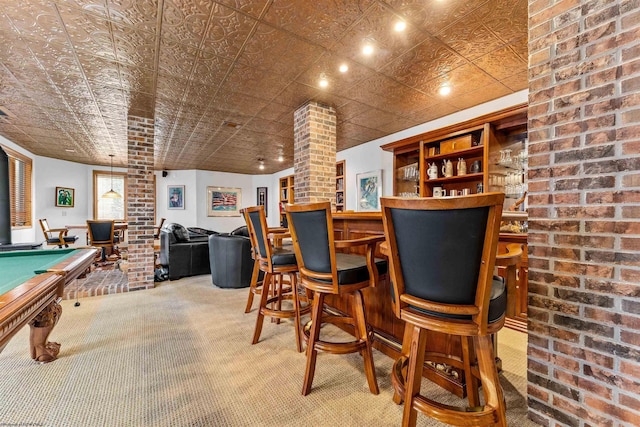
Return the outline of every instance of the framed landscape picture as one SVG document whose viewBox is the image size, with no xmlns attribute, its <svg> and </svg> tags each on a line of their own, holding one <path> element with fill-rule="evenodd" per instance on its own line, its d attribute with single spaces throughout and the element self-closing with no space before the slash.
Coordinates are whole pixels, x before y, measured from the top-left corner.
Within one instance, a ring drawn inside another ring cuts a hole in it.
<svg viewBox="0 0 640 427">
<path fill-rule="evenodd" d="M 168 198 L 168 209 L 185 209 L 185 202 L 184 198 L 185 186 L 183 185 L 169 185 L 167 194 Z"/>
<path fill-rule="evenodd" d="M 55 198 L 56 196 L 55 207 L 74 207 L 75 199 L 74 193 L 74 189 L 66 187 L 56 187 L 56 193 Z"/>
<path fill-rule="evenodd" d="M 382 194 L 382 174 L 381 170 L 369 172 L 356 175 L 357 183 L 357 211 L 380 211 L 380 198 Z"/>
<path fill-rule="evenodd" d="M 207 216 L 240 216 L 241 198 L 241 188 L 207 187 Z"/>
</svg>

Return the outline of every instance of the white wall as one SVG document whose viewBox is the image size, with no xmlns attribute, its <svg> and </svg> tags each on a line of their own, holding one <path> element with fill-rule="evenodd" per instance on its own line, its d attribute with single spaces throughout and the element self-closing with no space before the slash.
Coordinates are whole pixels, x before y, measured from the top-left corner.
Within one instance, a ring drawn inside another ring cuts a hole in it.
<svg viewBox="0 0 640 427">
<path fill-rule="evenodd" d="M 188 227 L 197 226 L 221 232 L 228 232 L 244 224 L 243 217 L 207 217 L 207 186 L 240 188 L 242 192 L 241 207 L 255 206 L 257 187 L 268 186 L 268 226 L 279 226 L 279 178 L 295 173 L 291 167 L 271 175 L 249 175 L 197 170 L 170 170 L 167 177 L 163 178 L 160 171 L 156 172 L 157 209 L 156 214 L 157 221 L 163 217 L 169 222 L 176 222 Z M 14 243 L 29 242 L 43 240 L 37 218 L 47 218 L 52 227 L 74 224 L 81 224 L 93 217 L 92 170 L 109 171 L 108 167 L 89 165 L 36 156 L 0 136 L 1 143 L 33 159 L 34 176 L 33 183 L 33 227 L 28 229 L 12 230 L 12 239 Z M 391 195 L 393 190 L 393 154 L 380 149 L 381 145 L 453 124 L 461 122 L 515 105 L 527 102 L 528 91 L 520 92 L 431 121 L 337 153 L 337 160 L 346 160 L 346 210 L 356 210 L 356 174 L 382 169 L 383 176 L 383 195 Z M 185 210 L 168 210 L 167 205 L 167 185 L 185 185 Z M 68 186 L 74 188 L 76 200 L 74 208 L 55 208 L 55 186 Z M 113 171 L 127 171 L 115 167 Z"/>
<path fill-rule="evenodd" d="M 197 206 L 197 226 L 220 232 L 229 232 L 245 224 L 244 218 L 240 215 L 227 217 L 207 217 L 207 187 L 221 187 L 240 188 L 241 192 L 240 208 L 242 208 L 255 205 L 255 187 L 253 186 L 252 175 L 197 170 L 196 173 L 197 180 L 196 184 L 198 197 Z"/>
<path fill-rule="evenodd" d="M 162 176 L 162 171 L 155 171 L 156 181 L 156 225 L 160 220 L 160 218 L 166 218 L 165 224 L 170 223 L 178 223 L 188 227 L 198 225 L 198 203 L 201 198 L 198 192 L 196 170 L 169 170 L 166 178 Z M 184 209 L 168 209 L 168 185 L 185 185 L 184 202 Z"/>
<path fill-rule="evenodd" d="M 35 241 L 42 241 L 44 238 L 37 219 L 46 218 L 50 227 L 54 228 L 86 224 L 86 220 L 94 218 L 93 205 L 93 170 L 110 173 L 110 167 L 94 165 L 89 165 L 33 155 L 34 163 L 33 175 L 35 186 L 34 215 L 35 219 L 34 226 Z M 55 187 L 69 187 L 74 189 L 74 207 L 64 208 L 55 206 Z M 82 244 L 86 243 L 86 231 L 82 229 L 76 229 L 70 227 L 70 235 L 78 235 Z M 127 169 L 114 167 L 113 172 L 126 172 Z"/>
</svg>

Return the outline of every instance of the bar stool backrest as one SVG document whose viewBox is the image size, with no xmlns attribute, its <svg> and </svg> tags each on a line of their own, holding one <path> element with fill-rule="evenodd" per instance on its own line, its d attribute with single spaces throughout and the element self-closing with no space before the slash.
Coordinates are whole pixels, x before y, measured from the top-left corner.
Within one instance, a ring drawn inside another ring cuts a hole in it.
<svg viewBox="0 0 640 427">
<path fill-rule="evenodd" d="M 481 317 L 480 311 L 488 310 L 498 238 L 500 218 L 504 196 L 498 193 L 442 199 L 427 198 L 415 199 L 383 198 L 382 204 L 385 233 L 391 254 L 390 261 L 394 295 L 407 295 L 425 303 L 414 306 L 445 317 L 467 317 L 473 311 Z M 445 305 L 468 306 L 468 311 L 457 314 L 450 312 Z M 408 304 L 400 303 L 397 311 Z"/>
</svg>

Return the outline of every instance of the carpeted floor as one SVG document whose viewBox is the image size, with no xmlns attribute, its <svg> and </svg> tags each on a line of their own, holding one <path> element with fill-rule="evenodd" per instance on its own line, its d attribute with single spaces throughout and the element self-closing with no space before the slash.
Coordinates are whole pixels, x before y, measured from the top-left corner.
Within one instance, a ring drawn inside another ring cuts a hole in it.
<svg viewBox="0 0 640 427">
<path fill-rule="evenodd" d="M 219 289 L 211 285 L 209 275 L 160 283 L 156 289 L 81 299 L 81 307 L 73 307 L 73 301 L 63 301 L 63 315 L 51 338 L 63 345 L 59 360 L 46 365 L 37 365 L 28 355 L 28 327 L 23 328 L 0 354 L 0 397 L 0 425 L 60 426 L 400 426 L 402 407 L 393 404 L 389 372 L 393 360 L 375 350 L 375 361 L 380 389 L 380 395 L 369 394 L 360 355 L 319 355 L 313 389 L 305 398 L 300 393 L 305 363 L 305 355 L 295 352 L 293 324 L 265 322 L 260 343 L 250 346 L 256 313 L 243 314 L 247 289 Z M 502 378 L 507 400 L 509 424 L 520 427 L 533 425 L 526 417 L 526 335 L 503 328 L 499 342 L 504 371 Z M 425 379 L 422 392 L 452 404 L 460 401 Z M 419 414 L 418 426 L 441 425 Z"/>
</svg>

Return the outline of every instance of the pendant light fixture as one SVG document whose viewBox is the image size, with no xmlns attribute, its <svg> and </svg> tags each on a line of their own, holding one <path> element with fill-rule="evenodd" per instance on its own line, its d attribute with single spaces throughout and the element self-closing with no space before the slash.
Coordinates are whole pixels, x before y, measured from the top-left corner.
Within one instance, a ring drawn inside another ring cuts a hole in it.
<svg viewBox="0 0 640 427">
<path fill-rule="evenodd" d="M 111 180 L 111 189 L 107 192 L 102 195 L 103 198 L 119 198 L 123 197 L 120 194 L 113 190 L 113 159 L 114 155 L 110 153 L 111 163 L 111 170 L 110 174 Z"/>
</svg>

